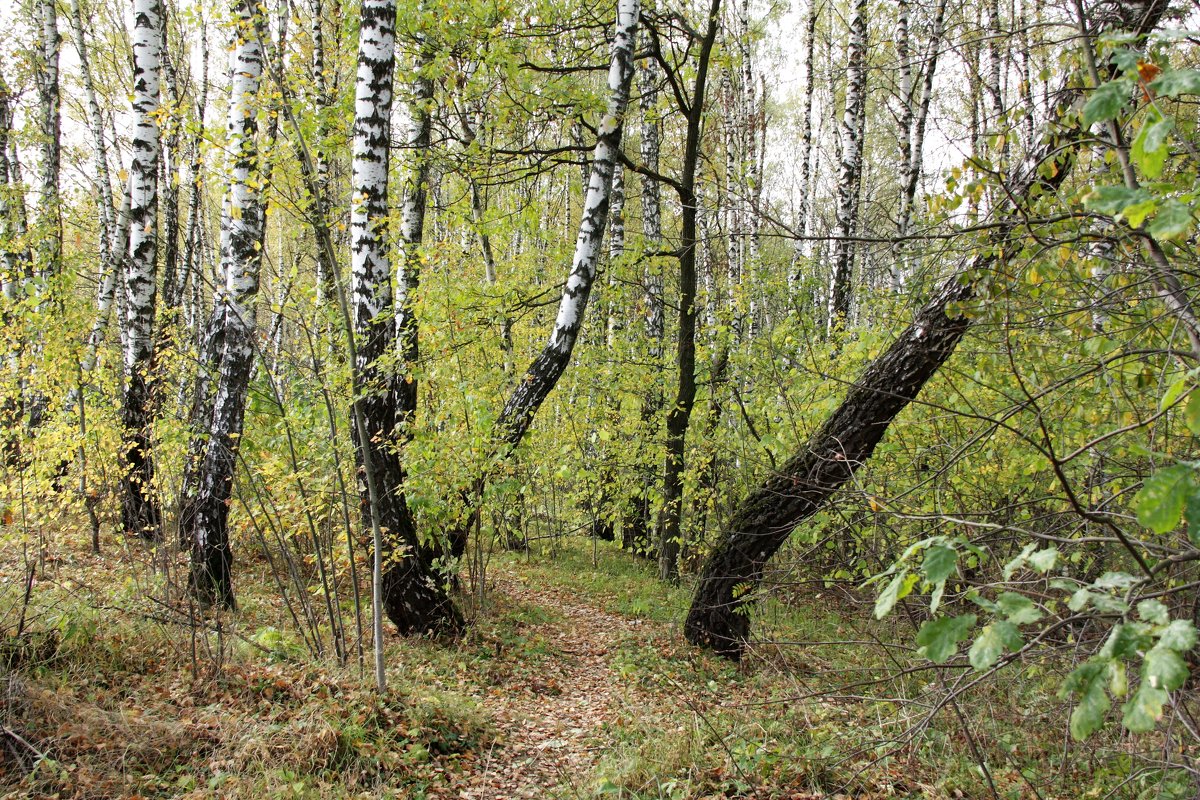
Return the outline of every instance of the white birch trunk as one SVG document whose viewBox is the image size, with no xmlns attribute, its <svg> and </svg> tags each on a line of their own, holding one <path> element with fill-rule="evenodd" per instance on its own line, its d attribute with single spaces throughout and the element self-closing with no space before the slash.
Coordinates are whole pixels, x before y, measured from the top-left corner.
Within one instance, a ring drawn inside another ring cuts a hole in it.
<svg viewBox="0 0 1200 800">
<path fill-rule="evenodd" d="M 395 388 L 396 376 L 383 366 L 395 347 L 397 327 L 392 317 L 391 263 L 385 238 L 388 209 L 388 174 L 393 96 L 396 6 L 394 0 L 363 0 L 361 11 L 356 87 L 351 186 L 351 288 L 356 380 L 361 396 L 355 408 L 358 456 L 367 479 L 360 491 L 364 513 L 375 533 L 374 547 L 376 608 L 381 606 L 402 634 L 457 630 L 462 619 L 430 565 L 422 557 L 422 550 L 404 492 L 405 471 L 393 442 L 400 421 Z M 376 613 L 376 639 L 382 634 Z"/>
<path fill-rule="evenodd" d="M 543 351 L 533 362 L 509 399 L 496 423 L 497 438 L 510 447 L 519 443 L 532 422 L 537 410 L 553 388 L 569 363 L 571 353 L 582 327 L 583 317 L 594 280 L 609 209 L 613 169 L 617 161 L 634 68 L 633 55 L 640 0 L 619 0 L 608 81 L 609 95 L 607 110 L 598 127 L 598 139 L 593 155 L 586 196 L 571 269 L 565 285 L 552 332 Z"/>
<path fill-rule="evenodd" d="M 154 473 L 150 436 L 152 417 L 149 374 L 154 358 L 154 326 L 157 291 L 157 186 L 159 151 L 158 116 L 164 18 L 160 0 L 134 0 L 131 41 L 134 59 L 133 130 L 129 185 L 130 199 L 130 239 L 125 281 L 126 296 L 124 353 L 126 388 L 123 416 L 127 476 L 123 490 L 123 526 L 126 531 L 154 539 L 159 537 L 160 514 L 152 485 Z"/>
<path fill-rule="evenodd" d="M 221 283 L 213 315 L 223 329 L 211 414 L 205 430 L 197 432 L 203 443 L 195 497 L 189 507 L 187 529 L 192 549 L 190 587 L 201 603 L 233 607 L 232 562 L 227 521 L 250 376 L 255 353 L 256 311 L 264 236 L 264 210 L 259 188 L 262 182 L 259 160 L 256 117 L 263 66 L 264 19 L 252 0 L 239 0 L 234 10 L 233 45 L 230 52 L 231 93 L 227 120 L 228 188 L 222 219 Z"/>
<path fill-rule="evenodd" d="M 831 332 L 844 324 L 849 317 L 855 248 L 851 240 L 857 228 L 858 192 L 861 178 L 866 96 L 867 0 L 855 0 L 850 23 L 846 94 L 841 133 L 841 161 L 837 189 L 838 199 L 836 215 L 834 260 L 828 308 L 828 330 Z"/>
</svg>

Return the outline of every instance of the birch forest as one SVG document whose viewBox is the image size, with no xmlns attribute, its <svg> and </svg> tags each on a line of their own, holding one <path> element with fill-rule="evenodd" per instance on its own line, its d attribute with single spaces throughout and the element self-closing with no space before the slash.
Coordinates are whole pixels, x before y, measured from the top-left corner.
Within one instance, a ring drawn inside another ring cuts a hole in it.
<svg viewBox="0 0 1200 800">
<path fill-rule="evenodd" d="M 553 0 L 0 0 L 0 798 L 624 798 L 628 800 L 927 798 L 1184 800 L 1200 793 L 1200 399 L 1200 3 L 1186 0 L 623 0 L 556 7 Z"/>
</svg>

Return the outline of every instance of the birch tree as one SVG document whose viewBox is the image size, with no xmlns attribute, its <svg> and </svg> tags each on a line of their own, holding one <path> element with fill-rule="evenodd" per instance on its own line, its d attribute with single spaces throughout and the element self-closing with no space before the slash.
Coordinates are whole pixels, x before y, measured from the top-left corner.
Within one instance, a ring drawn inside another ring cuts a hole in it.
<svg viewBox="0 0 1200 800">
<path fill-rule="evenodd" d="M 157 180 L 159 168 L 159 131 L 158 118 L 164 18 L 160 0 L 134 0 L 132 42 L 134 60 L 132 157 L 130 167 L 130 239 L 125 281 L 125 365 L 126 387 L 123 410 L 125 473 L 122 488 L 122 523 L 124 531 L 155 539 L 160 535 L 161 513 L 153 490 L 154 470 L 151 436 L 153 414 L 150 371 L 153 366 L 155 341 L 154 332 L 157 290 Z"/>
<path fill-rule="evenodd" d="M 857 227 L 866 115 L 867 0 L 855 0 L 850 23 L 845 104 L 841 127 L 841 155 L 838 181 L 834 252 L 828 307 L 827 328 L 830 333 L 845 324 L 850 314 L 855 247 L 853 240 Z"/>
<path fill-rule="evenodd" d="M 220 273 L 223 283 L 219 288 L 214 315 L 223 329 L 211 414 L 204 428 L 197 433 L 203 444 L 192 448 L 202 453 L 187 524 L 191 553 L 190 589 L 201 602 L 233 608 L 232 557 L 227 521 L 251 371 L 255 354 L 256 310 L 265 223 L 258 149 L 256 113 L 264 59 L 263 44 L 265 23 L 257 5 L 251 0 L 239 0 L 234 9 L 233 44 L 230 54 L 231 89 L 227 121 L 227 139 L 229 188 L 221 220 L 222 244 Z"/>
<path fill-rule="evenodd" d="M 364 514 L 373 529 L 379 603 L 402 634 L 454 631 L 461 627 L 462 620 L 437 572 L 424 557 L 404 491 L 405 471 L 396 443 L 403 421 L 397 398 L 396 373 L 387 365 L 396 348 L 397 320 L 393 313 L 391 262 L 387 245 L 389 145 L 393 99 L 396 6 L 393 0 L 367 0 L 362 4 L 356 85 L 351 190 L 351 298 L 358 392 L 354 419 L 361 476 L 360 491 Z"/>
<path fill-rule="evenodd" d="M 586 310 L 595 279 L 610 208 L 613 172 L 618 160 L 634 69 L 634 51 L 640 7 L 640 0 L 618 0 L 607 85 L 609 93 L 605 112 L 597 128 L 597 141 L 590 160 L 586 183 L 587 187 L 570 270 L 560 300 L 549 340 L 518 381 L 495 422 L 492 436 L 497 459 L 509 457 L 530 427 L 537 412 L 569 365 L 572 352 L 582 330 Z M 469 490 L 463 492 L 468 509 L 464 519 L 451 534 L 452 553 L 459 554 L 465 551 L 467 535 L 478 515 L 484 485 L 491 469 L 490 464 Z"/>
<path fill-rule="evenodd" d="M 534 416 L 569 364 L 571 353 L 579 335 L 594 280 L 609 211 L 613 172 L 618 159 L 634 69 L 633 54 L 639 11 L 639 0 L 618 0 L 608 79 L 609 94 L 606 112 L 597 129 L 597 142 L 592 154 L 586 194 L 572 262 L 549 340 L 539 356 L 528 367 L 523 378 L 509 398 L 496 422 L 497 439 L 510 449 L 518 444 L 533 421 Z"/>
</svg>

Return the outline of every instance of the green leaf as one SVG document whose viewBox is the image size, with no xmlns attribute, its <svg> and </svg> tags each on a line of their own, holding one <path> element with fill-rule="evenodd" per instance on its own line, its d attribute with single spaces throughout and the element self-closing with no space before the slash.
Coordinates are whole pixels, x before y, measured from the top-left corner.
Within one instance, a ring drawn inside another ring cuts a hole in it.
<svg viewBox="0 0 1200 800">
<path fill-rule="evenodd" d="M 1108 82 L 1095 89 L 1083 109 L 1082 124 L 1086 128 L 1097 122 L 1114 119 L 1129 100 L 1133 85 L 1131 80 L 1124 77 Z"/>
<path fill-rule="evenodd" d="M 1148 646 L 1149 640 L 1146 626 L 1139 623 L 1123 623 L 1115 625 L 1113 629 L 1100 652 L 1102 656 L 1120 659 L 1132 658 L 1141 650 Z"/>
<path fill-rule="evenodd" d="M 888 614 L 899 600 L 906 596 L 911 590 L 916 580 L 916 575 L 910 575 L 906 570 L 897 573 L 877 599 L 874 612 L 877 619 L 881 619 Z"/>
<path fill-rule="evenodd" d="M 1160 208 L 1148 227 L 1148 232 L 1157 240 L 1168 240 L 1177 238 L 1185 234 L 1192 227 L 1193 219 L 1190 207 L 1175 200 L 1167 200 Z"/>
<path fill-rule="evenodd" d="M 1006 621 L 996 621 L 984 627 L 969 651 L 969 662 L 978 671 L 983 671 L 993 666 L 1006 649 L 1016 651 L 1023 643 L 1023 638 L 1015 625 Z"/>
<path fill-rule="evenodd" d="M 1012 592 L 1004 592 L 996 599 L 1001 612 L 1007 617 L 1008 621 L 1016 625 L 1028 624 L 1035 622 L 1043 616 L 1043 612 L 1029 599 L 1019 594 Z"/>
<path fill-rule="evenodd" d="M 1057 560 L 1059 553 L 1056 547 L 1049 547 L 1034 553 L 1029 556 L 1028 561 L 1039 573 L 1045 573 L 1053 569 Z"/>
<path fill-rule="evenodd" d="M 1195 625 L 1191 620 L 1177 619 L 1170 623 L 1161 635 L 1159 645 L 1180 653 L 1186 653 L 1195 647 L 1197 643 L 1197 631 Z"/>
<path fill-rule="evenodd" d="M 1184 520 L 1187 524 L 1187 532 L 1189 540 L 1194 546 L 1200 547 L 1200 491 L 1194 490 L 1188 494 L 1184 509 L 1183 516 Z"/>
<path fill-rule="evenodd" d="M 1126 208 L 1152 199 L 1150 193 L 1143 189 L 1130 189 L 1123 186 L 1100 186 L 1094 188 L 1083 200 L 1086 209 L 1093 212 L 1115 216 L 1119 215 Z"/>
<path fill-rule="evenodd" d="M 1193 489 L 1193 469 L 1189 466 L 1181 464 L 1160 470 L 1149 478 L 1135 496 L 1134 503 L 1139 523 L 1160 534 L 1167 533 L 1179 524 L 1186 502 Z"/>
<path fill-rule="evenodd" d="M 1184 420 L 1186 425 L 1193 435 L 1200 436 L 1200 391 L 1193 393 L 1189 399 L 1184 412 Z"/>
<path fill-rule="evenodd" d="M 1180 655 L 1174 650 L 1160 643 L 1153 648 L 1147 653 L 1143 664 L 1142 673 L 1143 681 L 1148 682 L 1152 687 L 1165 689 L 1169 691 L 1179 689 L 1188 677 L 1189 671 Z"/>
<path fill-rule="evenodd" d="M 1137 605 L 1137 611 L 1140 618 L 1146 622 L 1156 625 L 1166 625 L 1169 621 L 1169 611 L 1165 605 L 1159 601 L 1154 599 L 1149 599 L 1141 601 Z"/>
<path fill-rule="evenodd" d="M 1142 54 L 1138 51 L 1127 48 L 1118 48 L 1113 51 L 1111 58 L 1112 62 L 1117 66 L 1120 71 L 1129 75 L 1136 73 L 1138 64 L 1142 59 Z"/>
<path fill-rule="evenodd" d="M 967 637 L 977 618 L 973 613 L 954 617 L 941 617 L 924 622 L 915 640 L 919 646 L 919 653 L 936 663 L 943 663 L 957 652 L 957 645 Z"/>
<path fill-rule="evenodd" d="M 1123 217 L 1132 228 L 1139 228 L 1143 223 L 1147 217 L 1157 209 L 1158 205 L 1156 200 L 1152 199 L 1133 204 L 1123 209 L 1118 219 Z"/>
<path fill-rule="evenodd" d="M 1141 170 L 1150 178 L 1157 178 L 1161 175 L 1169 150 L 1166 143 L 1174 124 L 1173 119 L 1165 119 L 1156 111 L 1152 111 L 1149 117 L 1142 126 L 1131 147 L 1131 157 Z"/>
<path fill-rule="evenodd" d="M 954 572 L 958 557 L 957 550 L 943 545 L 934 545 L 927 550 L 922 565 L 922 569 L 928 581 L 934 584 L 942 583 Z"/>
<path fill-rule="evenodd" d="M 1128 573 L 1116 571 L 1109 571 L 1102 574 L 1093 584 L 1095 588 L 1124 590 L 1132 587 L 1137 583 L 1137 579 Z"/>
<path fill-rule="evenodd" d="M 1064 695 L 1072 693 L 1081 695 L 1079 703 L 1073 711 L 1070 720 L 1070 731 L 1073 738 L 1077 740 L 1085 739 L 1101 727 L 1105 716 L 1111 704 L 1104 685 L 1109 672 L 1107 661 L 1087 661 L 1072 672 L 1064 683 L 1063 691 Z"/>
<path fill-rule="evenodd" d="M 1123 707 L 1123 725 L 1132 732 L 1138 733 L 1151 731 L 1157 722 L 1161 718 L 1163 706 L 1169 697 L 1166 690 L 1152 686 L 1147 682 L 1143 681 L 1134 696 Z"/>
<path fill-rule="evenodd" d="M 1169 386 L 1160 403 L 1160 412 L 1171 406 L 1191 385 L 1187 375 L 1185 375 L 1174 382 Z"/>
<path fill-rule="evenodd" d="M 1181 94 L 1200 94 L 1200 71 L 1194 70 L 1181 70 L 1167 69 L 1155 80 L 1150 85 L 1150 89 L 1160 96 L 1171 97 L 1176 97 Z"/>
</svg>

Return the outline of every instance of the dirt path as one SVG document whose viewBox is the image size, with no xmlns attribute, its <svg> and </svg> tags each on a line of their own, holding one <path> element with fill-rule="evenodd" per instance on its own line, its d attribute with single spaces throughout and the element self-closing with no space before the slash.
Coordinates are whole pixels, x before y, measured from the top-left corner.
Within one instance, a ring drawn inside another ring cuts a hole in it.
<svg viewBox="0 0 1200 800">
<path fill-rule="evenodd" d="M 600 756 L 596 738 L 605 723 L 613 723 L 630 688 L 613 672 L 610 655 L 621 636 L 644 630 L 648 623 L 611 614 L 587 604 L 568 591 L 551 588 L 532 589 L 504 577 L 498 581 L 498 590 L 523 603 L 551 610 L 562 618 L 538 627 L 552 651 L 560 654 L 521 691 L 504 690 L 483 699 L 484 705 L 495 720 L 500 733 L 499 744 L 490 752 L 481 754 L 474 771 L 464 776 L 457 796 L 466 800 L 515 800 L 519 798 L 567 798 L 590 795 L 592 787 L 585 784 Z"/>
</svg>

